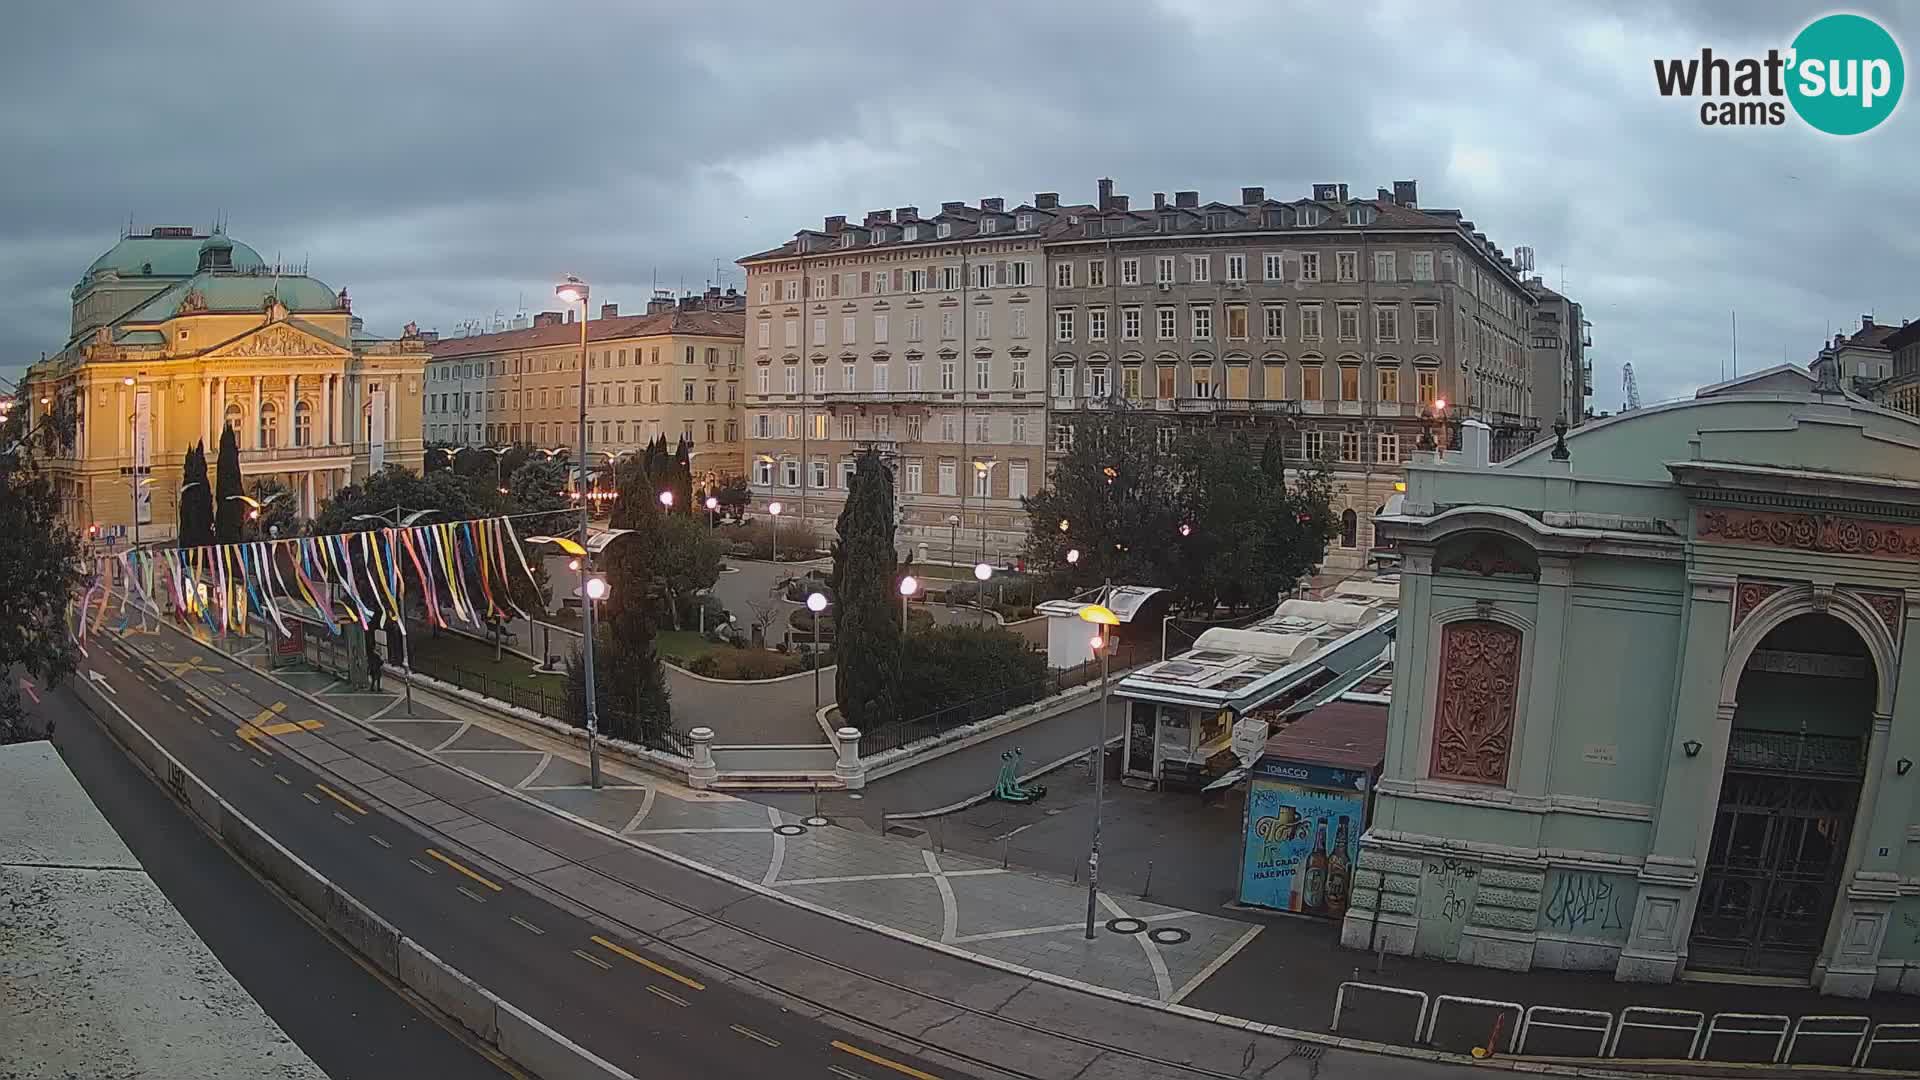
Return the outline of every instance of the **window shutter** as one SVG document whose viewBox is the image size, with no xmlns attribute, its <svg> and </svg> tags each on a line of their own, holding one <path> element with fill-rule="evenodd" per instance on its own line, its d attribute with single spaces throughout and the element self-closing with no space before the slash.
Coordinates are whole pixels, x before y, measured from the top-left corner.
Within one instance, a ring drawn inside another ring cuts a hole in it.
<svg viewBox="0 0 1920 1080">
<path fill-rule="evenodd" d="M 860 291 L 863 295 L 871 292 L 871 272 L 863 270 L 860 274 Z"/>
<path fill-rule="evenodd" d="M 904 270 L 897 268 L 892 271 L 892 290 L 897 293 L 904 289 Z"/>
<path fill-rule="evenodd" d="M 1000 285 L 1005 285 L 1009 279 L 1009 272 L 1007 268 L 1007 262 L 1004 260 L 998 260 L 995 264 L 995 272 L 994 283 Z"/>
</svg>

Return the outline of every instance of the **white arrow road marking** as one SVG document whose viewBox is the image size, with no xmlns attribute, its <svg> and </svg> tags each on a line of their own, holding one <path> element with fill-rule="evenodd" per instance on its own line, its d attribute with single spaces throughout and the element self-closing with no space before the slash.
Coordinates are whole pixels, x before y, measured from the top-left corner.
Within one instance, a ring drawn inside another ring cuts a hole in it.
<svg viewBox="0 0 1920 1080">
<path fill-rule="evenodd" d="M 100 671 L 93 670 L 88 673 L 90 679 L 97 684 L 102 689 L 118 697 L 118 692 Z"/>
</svg>

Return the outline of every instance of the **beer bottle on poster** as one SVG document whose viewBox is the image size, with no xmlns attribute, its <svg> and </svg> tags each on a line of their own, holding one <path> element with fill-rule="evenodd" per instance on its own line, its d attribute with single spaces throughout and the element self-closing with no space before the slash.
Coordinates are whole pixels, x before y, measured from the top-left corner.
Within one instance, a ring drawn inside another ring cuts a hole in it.
<svg viewBox="0 0 1920 1080">
<path fill-rule="evenodd" d="M 1351 877 L 1351 862 L 1349 852 L 1349 817 L 1339 816 L 1333 849 L 1328 861 L 1327 880 L 1327 912 L 1331 917 L 1340 918 L 1348 905 Z"/>
<path fill-rule="evenodd" d="M 1326 823 L 1323 818 L 1319 823 L 1312 849 L 1305 863 L 1303 894 L 1303 907 L 1308 913 L 1321 914 L 1325 911 L 1328 865 L 1328 858 L 1325 849 L 1328 842 L 1328 833 Z"/>
</svg>

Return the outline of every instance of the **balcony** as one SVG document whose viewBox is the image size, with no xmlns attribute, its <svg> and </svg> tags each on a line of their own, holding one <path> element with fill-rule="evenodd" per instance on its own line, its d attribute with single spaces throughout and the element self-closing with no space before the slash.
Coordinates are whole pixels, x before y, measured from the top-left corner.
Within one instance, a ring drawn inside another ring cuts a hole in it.
<svg viewBox="0 0 1920 1080">
<path fill-rule="evenodd" d="M 290 463 L 349 462 L 356 452 L 356 447 L 342 444 L 330 445 L 291 447 L 287 446 L 252 449 L 242 449 L 239 453 L 239 459 L 242 466 L 249 465 Z"/>
</svg>

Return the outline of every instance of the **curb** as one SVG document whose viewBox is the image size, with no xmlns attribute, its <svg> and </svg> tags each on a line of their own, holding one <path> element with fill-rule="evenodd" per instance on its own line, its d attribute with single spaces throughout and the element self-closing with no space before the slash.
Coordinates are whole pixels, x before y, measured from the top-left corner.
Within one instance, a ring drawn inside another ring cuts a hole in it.
<svg viewBox="0 0 1920 1080">
<path fill-rule="evenodd" d="M 617 1080 L 634 1080 L 633 1075 L 602 1059 L 485 988 L 407 936 L 285 848 L 216 793 L 89 680 L 80 680 L 111 712 L 93 707 L 88 695 L 75 695 L 104 728 L 156 781 L 173 792 L 193 816 L 224 841 L 229 850 L 283 890 L 362 958 L 445 1014 L 503 1056 L 542 1077 L 578 1076 Z"/>
<path fill-rule="evenodd" d="M 992 789 L 960 801 L 935 809 L 884 814 L 885 821 L 921 820 L 943 816 L 969 809 L 992 798 L 994 794 Z M 1081 749 L 1022 774 L 1017 779 L 1024 784 L 1087 757 L 1091 749 Z M 1122 743 L 1125 734 L 1110 737 L 1106 745 L 1111 748 Z"/>
</svg>

